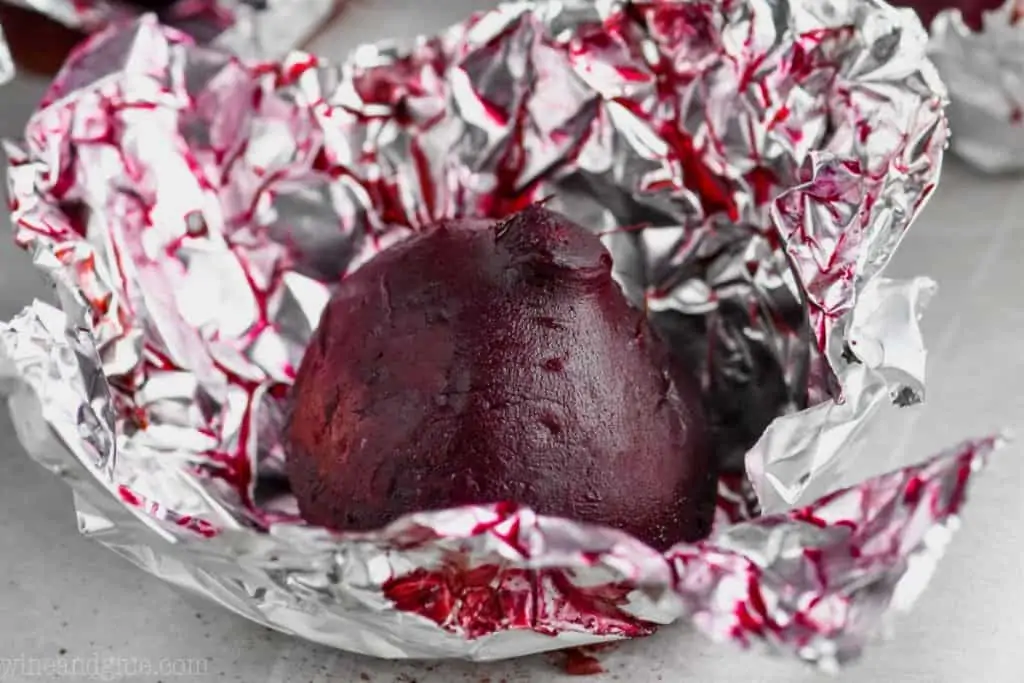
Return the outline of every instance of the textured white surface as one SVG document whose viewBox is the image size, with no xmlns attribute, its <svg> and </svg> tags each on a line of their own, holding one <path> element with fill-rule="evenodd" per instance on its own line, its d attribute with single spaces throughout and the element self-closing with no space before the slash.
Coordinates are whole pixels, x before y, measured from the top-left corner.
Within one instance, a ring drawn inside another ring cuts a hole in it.
<svg viewBox="0 0 1024 683">
<path fill-rule="evenodd" d="M 130 676 L 92 680 L 156 681 L 243 681 L 247 683 L 362 683 L 484 683 L 569 680 L 545 656 L 497 665 L 394 663 L 371 660 L 312 646 L 253 625 L 214 606 L 192 601 L 77 533 L 70 494 L 58 480 L 27 459 L 17 442 L 5 411 L 0 413 L 0 681 L 91 680 L 84 675 L 40 676 L 14 658 L 37 659 L 67 670 L 94 658 L 122 660 L 121 673 L 170 660 L 202 660 L 205 674 Z M 891 438 L 914 458 L 924 457 L 957 440 L 1024 423 L 1024 286 L 1024 178 L 981 178 L 950 158 L 938 193 L 911 231 L 887 274 L 894 277 L 929 274 L 941 285 L 923 323 L 930 354 L 928 399 Z M 1021 445 L 1010 444 L 977 484 L 961 530 L 916 610 L 898 623 L 894 639 L 873 647 L 862 662 L 839 676 L 839 682 L 1024 683 L 1024 468 Z M 601 657 L 607 673 L 591 680 L 639 683 L 796 683 L 821 680 L 822 675 L 794 664 L 708 644 L 687 629 L 675 626 L 648 640 L 623 645 Z M 486 0 L 445 0 L 415 3 L 409 0 L 353 0 L 353 8 L 314 42 L 317 53 L 340 58 L 357 43 L 388 35 L 404 38 L 443 27 L 474 9 L 495 4 Z M 7 319 L 33 296 L 47 296 L 26 255 L 19 253 L 0 237 L 0 318 Z M 21 78 L 0 91 L 0 135 L 16 135 L 44 84 Z"/>
</svg>

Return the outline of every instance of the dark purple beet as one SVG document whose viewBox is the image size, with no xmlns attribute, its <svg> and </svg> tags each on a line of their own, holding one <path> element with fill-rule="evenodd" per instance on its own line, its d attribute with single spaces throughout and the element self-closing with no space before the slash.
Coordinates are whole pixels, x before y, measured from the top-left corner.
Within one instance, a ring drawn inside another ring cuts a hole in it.
<svg viewBox="0 0 1024 683">
<path fill-rule="evenodd" d="M 127 4 L 146 10 L 153 11 L 160 11 L 171 7 L 178 0 L 122 0 Z"/>
<path fill-rule="evenodd" d="M 714 509 L 715 475 L 700 399 L 690 376 L 672 365 L 666 348 L 652 333 L 643 314 L 630 306 L 611 277 L 611 258 L 597 237 L 559 215 L 535 206 L 500 222 L 458 221 L 444 223 L 379 255 L 345 281 L 328 306 L 297 375 L 289 437 L 288 475 L 306 521 L 340 530 L 373 530 L 409 512 L 480 503 L 516 502 L 543 513 L 621 528 L 657 548 L 704 537 L 709 531 Z"/>
<path fill-rule="evenodd" d="M 897 6 L 910 7 L 918 13 L 925 27 L 930 29 L 933 20 L 941 11 L 952 8 L 960 9 L 966 25 L 975 31 L 980 31 L 982 27 L 982 13 L 1000 8 L 1006 4 L 1007 0 L 893 0 L 892 4 Z"/>
</svg>

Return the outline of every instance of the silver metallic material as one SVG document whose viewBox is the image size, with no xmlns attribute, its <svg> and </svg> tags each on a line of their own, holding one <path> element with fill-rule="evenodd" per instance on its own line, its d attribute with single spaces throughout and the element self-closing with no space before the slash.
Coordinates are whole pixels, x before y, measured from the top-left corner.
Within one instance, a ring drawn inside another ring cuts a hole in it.
<svg viewBox="0 0 1024 683">
<path fill-rule="evenodd" d="M 34 457 L 73 486 L 81 529 L 144 568 L 265 625 L 336 647 L 382 657 L 495 659 L 649 633 L 656 625 L 685 617 L 716 640 L 762 645 L 828 667 L 855 657 L 882 617 L 910 603 L 955 521 L 967 486 L 996 441 L 971 442 L 929 461 L 877 477 L 856 449 L 883 407 L 921 400 L 925 357 L 917 319 L 934 286 L 927 278 L 898 283 L 878 276 L 937 181 L 946 135 L 943 88 L 926 57 L 924 30 L 882 2 L 648 2 L 566 0 L 548 4 L 518 3 L 480 14 L 405 51 L 366 45 L 338 69 L 299 53 L 276 65 L 246 66 L 142 20 L 129 38 L 104 34 L 64 72 L 28 125 L 25 140 L 7 145 L 15 237 L 56 285 L 62 310 L 37 302 L 0 329 L 0 360 L 20 436 Z M 334 283 L 393 242 L 442 217 L 503 214 L 545 198 L 549 206 L 604 235 L 624 290 L 699 370 L 725 462 L 716 530 L 709 540 L 660 553 L 617 531 L 548 518 L 506 503 L 411 515 L 376 533 L 339 535 L 303 525 L 282 482 L 281 430 L 287 391 Z"/>
<path fill-rule="evenodd" d="M 975 31 L 965 25 L 958 10 L 946 10 L 939 14 L 932 23 L 929 53 L 949 89 L 950 99 L 948 114 L 952 131 L 951 146 L 955 153 L 983 171 L 992 172 L 1018 171 L 1024 168 L 1024 24 L 1020 21 L 1023 5 L 1016 0 L 1007 0 L 1000 9 L 982 14 L 981 31 Z"/>
</svg>

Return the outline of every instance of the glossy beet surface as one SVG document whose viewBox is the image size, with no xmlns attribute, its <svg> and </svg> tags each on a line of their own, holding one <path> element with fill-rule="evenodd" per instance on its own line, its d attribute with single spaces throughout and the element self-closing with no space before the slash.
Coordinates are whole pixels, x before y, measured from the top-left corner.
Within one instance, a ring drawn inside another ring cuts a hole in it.
<svg viewBox="0 0 1024 683">
<path fill-rule="evenodd" d="M 530 506 L 538 512 L 622 528 L 657 548 L 707 535 L 713 514 L 715 478 L 698 395 L 689 376 L 671 365 L 667 350 L 648 327 L 645 316 L 630 306 L 611 277 L 611 258 L 597 237 L 559 215 L 534 206 L 501 222 L 463 221 L 444 223 L 379 255 L 345 281 L 328 306 L 299 370 L 289 431 L 289 476 L 303 515 L 309 522 L 343 530 L 372 530 L 406 513 L 476 503 L 512 502 Z"/>
</svg>

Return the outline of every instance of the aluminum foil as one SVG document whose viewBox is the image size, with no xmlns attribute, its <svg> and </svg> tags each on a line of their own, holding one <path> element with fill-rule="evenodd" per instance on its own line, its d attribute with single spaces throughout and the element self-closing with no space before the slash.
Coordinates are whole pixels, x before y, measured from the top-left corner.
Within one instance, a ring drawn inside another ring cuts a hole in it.
<svg viewBox="0 0 1024 683">
<path fill-rule="evenodd" d="M 66 26 L 91 33 L 112 24 L 120 23 L 149 10 L 158 11 L 162 22 L 184 31 L 203 43 L 211 43 L 231 50 L 243 56 L 280 59 L 293 49 L 303 44 L 317 29 L 337 12 L 348 0 L 3 0 L 35 11 Z"/>
<path fill-rule="evenodd" d="M 923 585 L 959 512 L 969 482 L 996 441 L 968 442 L 930 461 L 878 476 L 877 462 L 858 450 L 886 410 L 921 400 L 925 354 L 916 322 L 934 285 L 928 279 L 896 282 L 878 275 L 937 182 L 946 135 L 943 88 L 927 58 L 921 25 L 882 2 L 520 2 L 478 15 L 407 50 L 365 45 L 338 69 L 298 53 L 279 63 L 247 65 L 143 19 L 127 34 L 105 33 L 72 60 L 28 124 L 25 140 L 7 145 L 15 237 L 54 283 L 62 310 L 37 302 L 0 329 L 0 357 L 19 433 L 30 454 L 73 486 L 81 529 L 142 567 L 268 626 L 335 647 L 382 657 L 495 659 L 646 634 L 683 617 L 717 640 L 756 645 L 830 667 L 857 655 L 881 618 L 907 606 Z M 620 532 L 548 517 L 506 503 L 411 515 L 376 533 L 337 534 L 303 525 L 284 483 L 280 437 L 290 383 L 334 283 L 394 242 L 442 217 L 498 215 L 544 200 L 605 237 L 622 287 L 699 371 L 725 463 L 715 532 L 707 541 L 659 553 Z"/>
<path fill-rule="evenodd" d="M 982 13 L 980 30 L 973 29 L 964 22 L 959 10 L 949 9 L 939 14 L 932 23 L 929 53 L 950 91 L 948 114 L 953 133 L 951 143 L 954 152 L 981 170 L 988 172 L 1003 172 L 1024 169 L 1024 24 L 1020 20 L 1024 6 L 1019 0 L 1007 0 L 1000 9 Z"/>
</svg>

